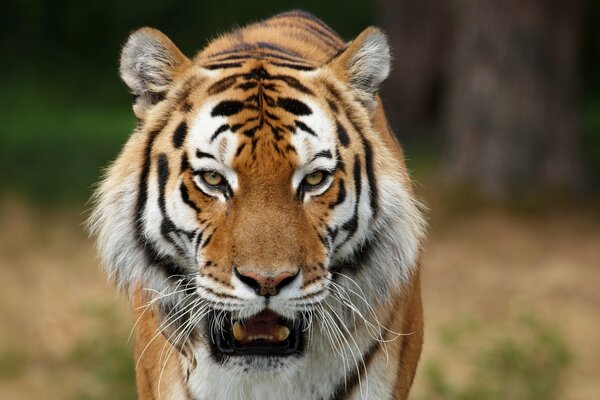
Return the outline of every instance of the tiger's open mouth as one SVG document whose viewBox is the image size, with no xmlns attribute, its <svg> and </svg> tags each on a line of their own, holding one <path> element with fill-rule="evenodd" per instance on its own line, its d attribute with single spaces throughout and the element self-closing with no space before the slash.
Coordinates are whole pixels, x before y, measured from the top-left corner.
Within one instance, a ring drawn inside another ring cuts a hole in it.
<svg viewBox="0 0 600 400">
<path fill-rule="evenodd" d="M 220 357 L 225 356 L 277 356 L 281 357 L 301 354 L 304 342 L 301 320 L 288 320 L 268 310 L 264 311 L 248 319 L 241 321 L 232 320 L 230 314 L 221 319 L 223 328 L 215 332 L 215 315 L 211 315 L 207 325 L 213 354 Z"/>
</svg>

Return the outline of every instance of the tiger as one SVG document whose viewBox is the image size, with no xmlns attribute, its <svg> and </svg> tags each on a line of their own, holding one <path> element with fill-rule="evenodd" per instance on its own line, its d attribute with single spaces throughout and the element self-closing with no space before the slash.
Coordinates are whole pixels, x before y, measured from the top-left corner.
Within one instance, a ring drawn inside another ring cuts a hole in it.
<svg viewBox="0 0 600 400">
<path fill-rule="evenodd" d="M 166 35 L 148 26 L 132 32 L 122 47 L 119 72 L 132 95 L 136 126 L 115 161 L 108 168 L 96 192 L 88 225 L 109 281 L 129 299 L 134 318 L 136 388 L 139 399 L 183 399 L 204 400 L 235 399 L 287 400 L 326 399 L 406 399 L 413 381 L 423 343 L 423 316 L 420 286 L 420 256 L 426 229 L 423 207 L 414 192 L 402 149 L 387 122 L 378 88 L 390 72 L 391 52 L 386 34 L 379 28 L 369 27 L 348 43 L 321 20 L 304 11 L 289 11 L 218 36 L 192 59 L 186 57 Z"/>
</svg>

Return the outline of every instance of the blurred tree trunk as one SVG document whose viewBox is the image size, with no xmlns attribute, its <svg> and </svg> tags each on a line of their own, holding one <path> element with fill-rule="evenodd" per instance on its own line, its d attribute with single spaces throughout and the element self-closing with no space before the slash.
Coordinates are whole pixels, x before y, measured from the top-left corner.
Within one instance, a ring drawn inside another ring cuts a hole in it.
<svg viewBox="0 0 600 400">
<path fill-rule="evenodd" d="M 452 179 L 470 184 L 491 194 L 506 195 L 532 191 L 536 189 L 577 189 L 582 187 L 583 173 L 580 155 L 577 108 L 578 49 L 582 12 L 582 0 L 465 0 L 452 2 L 455 21 L 453 54 L 449 74 L 449 91 L 445 99 L 445 125 L 444 132 L 447 136 L 446 170 Z"/>
<path fill-rule="evenodd" d="M 380 0 L 378 6 L 379 18 L 389 37 L 393 51 L 393 67 L 389 78 L 381 90 L 390 123 L 400 138 L 407 139 L 427 128 L 439 118 L 440 95 L 444 88 L 448 51 L 448 46 L 451 42 L 450 37 L 449 2 L 436 0 Z"/>
</svg>

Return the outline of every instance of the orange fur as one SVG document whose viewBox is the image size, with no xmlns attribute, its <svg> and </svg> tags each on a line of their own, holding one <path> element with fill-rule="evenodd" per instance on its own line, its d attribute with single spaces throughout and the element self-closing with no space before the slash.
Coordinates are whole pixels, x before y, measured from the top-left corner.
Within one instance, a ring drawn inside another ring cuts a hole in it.
<svg viewBox="0 0 600 400">
<path fill-rule="evenodd" d="M 385 173 L 398 179 L 408 195 L 413 196 L 402 150 L 388 126 L 381 101 L 374 89 L 352 75 L 368 62 L 361 53 L 370 39 L 374 47 L 383 35 L 377 28 L 368 28 L 348 46 L 332 31 L 319 21 L 302 13 L 293 12 L 279 15 L 224 35 L 213 41 L 192 60 L 187 59 L 166 36 L 148 27 L 133 34 L 132 38 L 142 43 L 125 45 L 122 75 L 137 99 L 134 106 L 139 126 L 110 170 L 101 190 L 103 206 L 117 204 L 127 191 L 119 188 L 131 175 L 148 185 L 164 184 L 163 191 L 169 193 L 183 191 L 188 205 L 198 210 L 196 222 L 210 230 L 202 246 L 203 258 L 211 262 L 199 267 L 198 274 L 224 289 L 232 289 L 232 268 L 247 276 L 294 275 L 301 271 L 303 289 L 326 279 L 328 272 L 322 225 L 333 213 L 334 204 L 349 188 L 359 191 L 363 175 Z M 227 127 L 240 129 L 238 148 L 232 167 L 237 172 L 240 184 L 231 200 L 221 203 L 197 189 L 196 174 L 182 162 L 185 146 L 175 145 L 177 130 L 192 123 L 192 113 L 208 101 L 221 102 L 233 98 L 243 99 L 247 92 L 255 95 L 257 105 L 227 116 Z M 152 298 L 144 295 L 141 282 L 124 282 L 122 270 L 110 273 L 119 285 L 129 290 L 138 322 L 136 328 L 136 377 L 139 399 L 191 399 L 186 384 L 190 368 L 202 368 L 189 359 L 183 344 L 168 339 L 168 332 L 159 335 L 162 319 L 157 306 L 144 307 Z M 271 104 L 282 99 L 295 99 L 300 95 L 309 95 L 318 106 L 330 112 L 333 123 L 346 130 L 348 143 L 338 146 L 339 157 L 347 166 L 335 170 L 331 188 L 309 202 L 298 201 L 289 185 L 300 162 L 298 152 L 291 145 L 295 115 Z M 390 331 L 404 334 L 386 345 L 392 364 L 380 374 L 393 390 L 395 400 L 406 400 L 417 367 L 423 340 L 423 319 L 418 265 L 409 265 L 410 271 L 402 284 L 390 289 L 389 301 L 374 305 L 376 314 Z M 136 47 L 151 46 L 154 58 L 141 68 L 136 64 Z M 377 345 L 368 356 L 367 364 L 380 364 L 386 355 Z M 352 166 L 359 168 L 360 182 L 352 181 Z M 343 399 L 359 394 L 355 386 Z M 372 197 L 377 196 L 371 180 L 368 188 Z M 261 121 L 255 128 L 248 128 L 248 121 Z M 238 88 L 245 82 L 250 91 L 243 92 Z M 145 78 L 153 83 L 140 89 Z M 358 334 L 367 335 L 367 331 L 354 327 Z M 260 73 L 276 78 L 262 80 Z M 372 161 L 365 149 L 377 155 Z M 387 75 L 387 71 L 377 71 L 373 74 Z M 313 76 L 304 71 L 321 71 Z M 383 339 L 394 339 L 388 332 Z M 141 219 L 145 215 L 140 213 L 133 218 Z M 110 218 L 101 214 L 97 220 Z M 203 345 L 201 337 L 195 345 Z"/>
</svg>

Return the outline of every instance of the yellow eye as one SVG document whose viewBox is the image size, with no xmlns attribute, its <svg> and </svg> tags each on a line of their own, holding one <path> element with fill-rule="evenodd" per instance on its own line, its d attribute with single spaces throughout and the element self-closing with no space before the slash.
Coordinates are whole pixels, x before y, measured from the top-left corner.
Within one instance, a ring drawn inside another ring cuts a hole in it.
<svg viewBox="0 0 600 400">
<path fill-rule="evenodd" d="M 225 182 L 225 178 L 220 174 L 215 171 L 204 171 L 200 174 L 202 179 L 207 185 L 212 186 L 219 186 Z"/>
<path fill-rule="evenodd" d="M 324 172 L 322 171 L 315 171 L 305 176 L 305 182 L 310 186 L 317 186 L 321 184 L 324 180 L 326 176 Z"/>
</svg>

